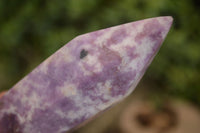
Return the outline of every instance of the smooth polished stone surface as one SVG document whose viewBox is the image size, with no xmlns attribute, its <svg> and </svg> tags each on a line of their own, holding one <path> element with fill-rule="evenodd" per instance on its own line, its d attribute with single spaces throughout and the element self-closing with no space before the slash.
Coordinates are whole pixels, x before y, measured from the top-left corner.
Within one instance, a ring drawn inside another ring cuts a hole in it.
<svg viewBox="0 0 200 133">
<path fill-rule="evenodd" d="M 172 17 L 157 17 L 155 18 L 147 19 L 113 27 L 93 32 L 78 36 L 60 49 L 41 64 L 6 93 L 0 100 L 0 133 L 63 133 L 73 128 L 74 128 L 98 113 L 106 109 L 115 103 L 121 100 L 132 92 L 159 49 L 171 26 L 172 22 Z"/>
</svg>

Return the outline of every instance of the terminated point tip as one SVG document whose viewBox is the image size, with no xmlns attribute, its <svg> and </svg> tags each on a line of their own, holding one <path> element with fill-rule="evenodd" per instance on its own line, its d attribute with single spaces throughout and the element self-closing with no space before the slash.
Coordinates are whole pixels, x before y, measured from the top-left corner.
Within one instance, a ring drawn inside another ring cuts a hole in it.
<svg viewBox="0 0 200 133">
<path fill-rule="evenodd" d="M 165 21 L 165 25 L 168 29 L 169 32 L 169 28 L 170 29 L 173 22 L 173 17 L 171 16 L 162 16 L 164 17 L 159 17 L 157 18 L 162 20 Z"/>
<path fill-rule="evenodd" d="M 171 16 L 167 16 L 167 17 L 170 22 L 173 22 L 173 17 Z"/>
</svg>

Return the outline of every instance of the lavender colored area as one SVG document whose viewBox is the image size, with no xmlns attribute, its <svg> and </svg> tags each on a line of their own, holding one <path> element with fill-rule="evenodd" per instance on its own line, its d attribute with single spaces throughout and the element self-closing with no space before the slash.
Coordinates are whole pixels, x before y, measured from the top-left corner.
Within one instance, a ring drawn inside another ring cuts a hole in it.
<svg viewBox="0 0 200 133">
<path fill-rule="evenodd" d="M 146 69 L 159 49 L 170 28 L 172 21 L 172 17 L 158 17 L 134 22 L 97 31 L 79 36 L 74 39 L 60 49 L 41 64 L 28 75 L 7 92 L 0 100 L 0 133 L 6 133 L 10 132 L 17 133 L 62 133 L 74 128 L 98 113 L 108 108 L 113 104 L 121 100 L 131 93 L 143 75 Z"/>
</svg>

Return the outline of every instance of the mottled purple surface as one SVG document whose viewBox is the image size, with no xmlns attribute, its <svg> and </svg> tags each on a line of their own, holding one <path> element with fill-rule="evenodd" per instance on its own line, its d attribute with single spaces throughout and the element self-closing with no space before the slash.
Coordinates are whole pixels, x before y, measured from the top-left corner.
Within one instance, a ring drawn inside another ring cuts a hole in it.
<svg viewBox="0 0 200 133">
<path fill-rule="evenodd" d="M 159 17 L 155 18 L 149 19 L 134 22 L 82 35 L 77 37 L 64 46 L 41 64 L 28 75 L 7 92 L 0 100 L 0 133 L 63 133 L 77 126 L 81 123 L 109 107 L 114 103 L 118 102 L 131 93 L 141 78 L 148 66 L 159 49 L 170 28 L 172 21 L 172 17 Z"/>
</svg>

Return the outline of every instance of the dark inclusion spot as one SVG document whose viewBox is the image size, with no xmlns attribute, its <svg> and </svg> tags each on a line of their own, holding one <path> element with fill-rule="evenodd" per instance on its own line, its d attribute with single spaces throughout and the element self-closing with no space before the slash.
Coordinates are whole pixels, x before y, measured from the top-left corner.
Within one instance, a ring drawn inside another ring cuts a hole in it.
<svg viewBox="0 0 200 133">
<path fill-rule="evenodd" d="M 80 53 L 80 59 L 82 59 L 86 56 L 88 55 L 88 51 L 87 51 L 83 49 Z"/>
<path fill-rule="evenodd" d="M 14 114 L 4 114 L 4 115 L 0 121 L 0 133 L 22 133 L 21 130 L 19 123 L 17 119 L 17 116 Z"/>
</svg>

